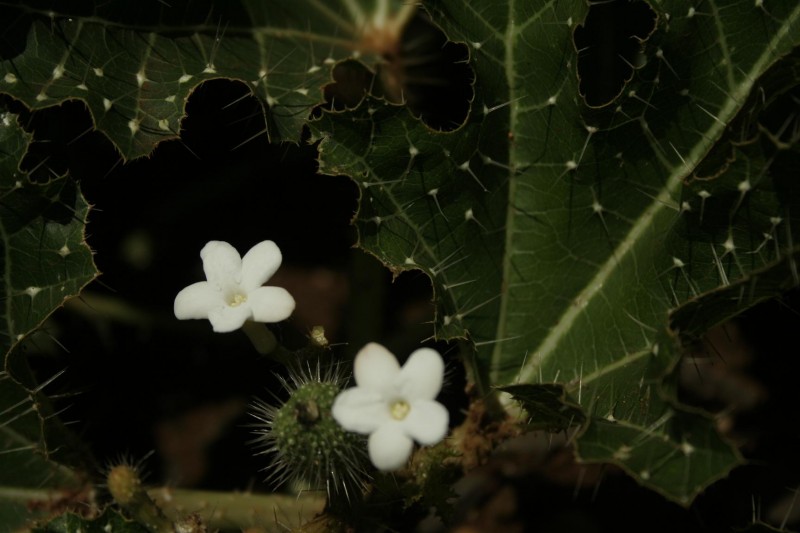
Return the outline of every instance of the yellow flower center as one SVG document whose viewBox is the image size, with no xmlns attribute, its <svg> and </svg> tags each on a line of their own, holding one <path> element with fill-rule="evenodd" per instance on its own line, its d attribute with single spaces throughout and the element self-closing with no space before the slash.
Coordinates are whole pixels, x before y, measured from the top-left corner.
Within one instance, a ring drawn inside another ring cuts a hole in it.
<svg viewBox="0 0 800 533">
<path fill-rule="evenodd" d="M 406 401 L 402 400 L 398 400 L 393 402 L 390 406 L 390 412 L 392 417 L 396 420 L 404 420 L 410 411 L 411 407 Z"/>
<path fill-rule="evenodd" d="M 243 303 L 247 301 L 247 296 L 242 294 L 237 293 L 233 296 L 229 302 L 229 306 L 232 307 L 236 307 Z"/>
</svg>

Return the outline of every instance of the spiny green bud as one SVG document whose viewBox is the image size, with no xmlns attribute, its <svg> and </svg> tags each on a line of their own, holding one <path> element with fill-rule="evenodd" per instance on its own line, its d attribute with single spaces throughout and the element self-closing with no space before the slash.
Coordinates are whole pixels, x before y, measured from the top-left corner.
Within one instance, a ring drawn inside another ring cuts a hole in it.
<svg viewBox="0 0 800 533">
<path fill-rule="evenodd" d="M 142 490 L 140 478 L 134 467 L 126 464 L 121 464 L 111 468 L 107 477 L 107 486 L 112 496 L 119 505 L 126 507 L 134 502 L 136 498 Z"/>
<path fill-rule="evenodd" d="M 259 420 L 254 432 L 259 436 L 253 441 L 263 449 L 258 453 L 273 454 L 272 462 L 266 469 L 268 473 L 267 479 L 278 484 L 288 481 L 300 481 L 312 489 L 325 489 L 330 497 L 343 496 L 348 499 L 360 493 L 367 476 L 365 468 L 368 463 L 363 437 L 343 430 L 330 414 L 333 403 L 345 380 L 333 369 L 322 374 L 318 364 L 314 372 L 309 366 L 303 371 L 291 370 L 290 379 L 282 381 L 290 396 L 284 404 L 278 407 L 256 400 L 252 414 Z"/>
<path fill-rule="evenodd" d="M 108 489 L 115 501 L 135 519 L 154 533 L 174 533 L 173 523 L 165 517 L 162 511 L 146 492 L 142 485 L 141 479 L 135 466 L 123 463 L 109 468 L 106 481 Z"/>
</svg>

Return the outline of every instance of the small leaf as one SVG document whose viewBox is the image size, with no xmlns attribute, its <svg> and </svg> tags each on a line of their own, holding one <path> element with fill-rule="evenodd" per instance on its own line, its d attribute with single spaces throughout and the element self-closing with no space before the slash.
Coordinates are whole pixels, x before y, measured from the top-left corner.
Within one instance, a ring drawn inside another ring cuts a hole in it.
<svg viewBox="0 0 800 533">
<path fill-rule="evenodd" d="M 555 432 L 565 430 L 571 427 L 581 425 L 585 420 L 585 414 L 576 406 L 567 404 L 564 399 L 564 393 L 562 388 L 556 385 L 546 384 L 533 385 L 529 384 L 520 384 L 501 387 L 497 390 L 511 394 L 515 400 L 519 402 L 530 418 L 527 423 L 530 428 L 540 428 Z"/>
</svg>

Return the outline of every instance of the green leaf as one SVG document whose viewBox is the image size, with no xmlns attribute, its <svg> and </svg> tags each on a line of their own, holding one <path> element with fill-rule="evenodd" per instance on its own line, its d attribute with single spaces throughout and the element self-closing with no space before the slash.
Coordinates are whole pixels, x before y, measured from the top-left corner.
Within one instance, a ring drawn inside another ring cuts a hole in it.
<svg viewBox="0 0 800 533">
<path fill-rule="evenodd" d="M 680 407 L 663 381 L 680 356 L 668 319 L 672 308 L 793 257 L 790 237 L 800 231 L 800 218 L 788 206 L 797 204 L 798 187 L 779 187 L 777 128 L 770 131 L 767 106 L 758 103 L 786 92 L 773 79 L 791 79 L 795 64 L 789 54 L 800 42 L 800 7 L 790 2 L 764 7 L 757 3 L 713 2 L 688 11 L 682 2 L 651 3 L 657 19 L 653 33 L 642 45 L 640 64 L 612 104 L 596 108 L 583 103 L 576 68 L 581 59 L 572 40 L 576 27 L 588 19 L 586 4 L 507 1 L 484 6 L 444 0 L 425 4 L 452 39 L 469 44 L 476 76 L 472 114 L 463 128 L 448 134 L 433 133 L 404 111 L 371 101 L 351 114 L 325 114 L 312 128 L 320 143 L 321 172 L 353 175 L 363 194 L 357 222 L 361 244 L 396 271 L 420 268 L 431 276 L 436 294 L 438 336 L 469 336 L 477 347 L 478 374 L 493 385 L 558 386 L 589 418 L 576 442 L 581 459 L 617 463 L 646 485 L 684 504 L 742 460 L 717 433 L 710 418 Z M 528 414 L 546 421 L 556 414 L 545 402 Z"/>
<path fill-rule="evenodd" d="M 66 177 L 59 177 L 43 184 L 31 182 L 26 174 L 19 167 L 31 137 L 23 131 L 11 113 L 0 113 L 0 271 L 3 277 L 0 287 L 0 350 L 4 360 L 10 351 L 27 335 L 36 329 L 53 311 L 79 292 L 97 273 L 90 250 L 83 239 L 88 206 L 74 183 Z"/>
<path fill-rule="evenodd" d="M 78 493 L 82 483 L 74 472 L 54 461 L 55 455 L 73 464 L 81 463 L 82 447 L 76 445 L 52 412 L 45 389 L 57 375 L 40 384 L 36 382 L 25 360 L 21 342 L 67 299 L 77 294 L 96 274 L 91 252 L 84 241 L 85 220 L 88 207 L 74 184 L 65 177 L 54 178 L 50 183 L 32 183 L 19 166 L 31 139 L 20 127 L 14 115 L 0 112 L 0 266 L 3 276 L 0 292 L 3 304 L 0 337 L 3 369 L 0 373 L 0 523 L 22 525 L 32 516 L 47 515 Z"/>
<path fill-rule="evenodd" d="M 498 390 L 512 395 L 515 400 L 519 402 L 525 411 L 536 416 L 529 420 L 529 425 L 534 428 L 540 428 L 555 432 L 566 430 L 574 426 L 579 426 L 585 421 L 585 417 L 581 410 L 574 406 L 569 405 L 565 402 L 562 389 L 555 385 L 540 385 L 518 384 L 498 388 Z"/>
<path fill-rule="evenodd" d="M 211 24 L 190 22 L 141 24 L 123 23 L 113 19 L 124 7 L 124 2 L 107 2 L 92 16 L 54 16 L 22 6 L 17 9 L 35 16 L 24 53 L 0 64 L 0 91 L 10 94 L 35 110 L 75 98 L 86 102 L 98 129 L 108 136 L 126 159 L 149 154 L 157 142 L 178 137 L 186 99 L 201 82 L 219 77 L 243 81 L 265 105 L 267 130 L 272 140 L 298 140 L 312 107 L 323 101 L 323 86 L 331 80 L 331 70 L 337 61 L 356 55 L 383 54 L 379 41 L 370 38 L 376 30 L 394 31 L 414 12 L 415 6 L 396 0 L 375 3 L 342 0 L 334 3 L 310 0 L 274 3 L 244 0 L 238 14 L 246 23 L 232 25 L 223 20 Z M 173 18 L 180 9 L 161 3 L 161 18 Z"/>
<path fill-rule="evenodd" d="M 82 481 L 74 471 L 52 460 L 56 447 L 45 440 L 45 435 L 52 435 L 57 429 L 43 391 L 47 383 L 34 390 L 28 390 L 13 379 L 9 372 L 0 372 L 0 444 L 0 523 L 11 529 L 20 528 L 36 517 L 49 515 L 71 502 L 72 498 L 81 496 Z"/>
<path fill-rule="evenodd" d="M 702 335 L 712 327 L 724 322 L 756 304 L 782 295 L 790 288 L 799 285 L 797 265 L 800 261 L 800 248 L 794 247 L 778 261 L 765 267 L 752 272 L 733 283 L 708 292 L 688 301 L 671 312 L 670 317 L 673 330 L 679 333 L 684 344 L 699 340 Z"/>
</svg>

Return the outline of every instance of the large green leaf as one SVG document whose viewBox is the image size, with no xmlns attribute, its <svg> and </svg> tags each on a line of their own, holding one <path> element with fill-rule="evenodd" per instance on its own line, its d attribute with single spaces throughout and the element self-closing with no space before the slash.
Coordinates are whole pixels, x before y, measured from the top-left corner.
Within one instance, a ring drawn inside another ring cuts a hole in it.
<svg viewBox="0 0 800 533">
<path fill-rule="evenodd" d="M 331 78 L 331 68 L 339 60 L 360 54 L 383 53 L 379 43 L 369 37 L 376 28 L 385 31 L 399 28 L 415 9 L 414 5 L 395 0 L 369 2 L 308 0 L 288 2 L 245 1 L 222 6 L 247 21 L 239 26 L 222 20 L 211 23 L 178 22 L 124 23 L 115 19 L 127 8 L 122 1 L 103 2 L 92 15 L 58 16 L 17 5 L 15 10 L 35 16 L 24 53 L 0 64 L 0 92 L 11 94 L 35 110 L 71 99 L 85 100 L 98 128 L 108 136 L 127 159 L 149 154 L 157 142 L 177 137 L 187 97 L 204 79 L 225 78 L 243 81 L 265 105 L 268 131 L 272 139 L 299 140 L 301 127 L 307 119 L 311 108 L 322 101 L 322 88 Z M 186 11 L 163 2 L 152 7 L 160 14 L 154 20 L 172 19 Z M 214 21 L 214 11 L 206 17 Z"/>
<path fill-rule="evenodd" d="M 436 291 L 438 333 L 444 337 L 470 335 L 491 384 L 556 384 L 591 417 L 577 440 L 582 459 L 618 463 L 643 483 L 684 504 L 740 461 L 736 452 L 718 436 L 709 417 L 679 407 L 662 381 L 680 356 L 667 319 L 672 308 L 759 270 L 768 270 L 794 252 L 789 237 L 800 228 L 797 215 L 786 207 L 796 203 L 797 186 L 776 194 L 775 144 L 763 119 L 764 102 L 788 90 L 794 61 L 788 55 L 800 40 L 798 4 L 707 3 L 703 12 L 676 1 L 651 5 L 658 22 L 642 49 L 641 65 L 611 105 L 590 108 L 581 97 L 576 67 L 582 59 L 573 42 L 573 31 L 587 19 L 587 6 L 576 3 L 510 1 L 481 6 L 445 0 L 425 4 L 452 39 L 468 43 L 477 80 L 471 117 L 461 129 L 449 134 L 432 133 L 402 110 L 374 103 L 349 115 L 328 114 L 312 127 L 321 139 L 321 171 L 354 175 L 363 193 L 358 222 L 362 245 L 396 270 L 420 268 L 430 274 Z"/>
<path fill-rule="evenodd" d="M 72 471 L 53 461 L 58 450 L 64 458 L 74 459 L 80 447 L 64 445 L 71 440 L 52 412 L 44 389 L 49 382 L 38 384 L 28 368 L 21 346 L 22 341 L 67 299 L 77 294 L 96 274 L 91 252 L 84 241 L 84 226 L 88 207 L 73 183 L 63 176 L 43 184 L 31 182 L 19 166 L 30 142 L 30 136 L 21 129 L 14 114 L 0 112 L 0 266 L 3 276 L 0 292 L 3 301 L 0 337 L 3 368 L 0 372 L 0 523 L 10 527 L 23 525 L 32 516 L 51 513 L 78 491 L 81 482 Z"/>
<path fill-rule="evenodd" d="M 76 295 L 97 274 L 91 252 L 83 239 L 88 206 L 74 183 L 65 177 L 56 178 L 47 183 L 33 183 L 19 167 L 31 138 L 23 131 L 12 113 L 0 113 L 0 268 L 3 278 L 0 284 L 0 299 L 3 303 L 0 313 L 0 352 L 4 358 L 24 337 L 34 330 L 57 308 L 67 299 Z"/>
</svg>

